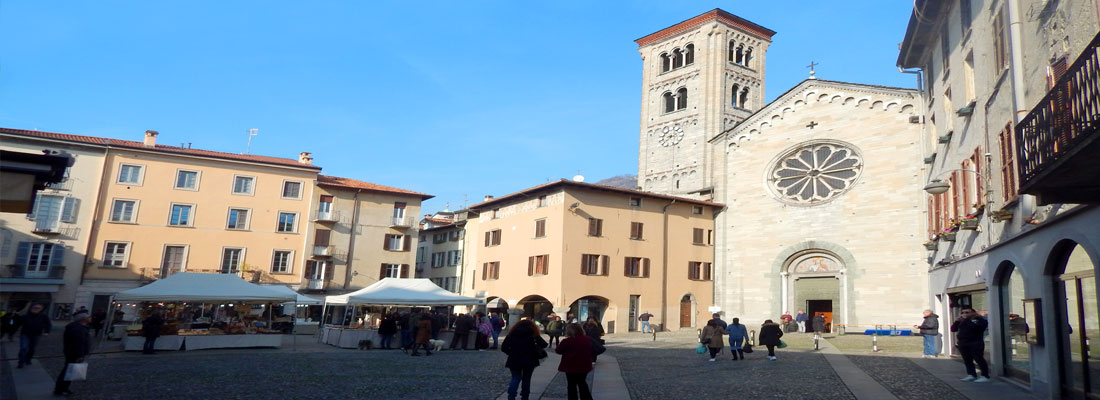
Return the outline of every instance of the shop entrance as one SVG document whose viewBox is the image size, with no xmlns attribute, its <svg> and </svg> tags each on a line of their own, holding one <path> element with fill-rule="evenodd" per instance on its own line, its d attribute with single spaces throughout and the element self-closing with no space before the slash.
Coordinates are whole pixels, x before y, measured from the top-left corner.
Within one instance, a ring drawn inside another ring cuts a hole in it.
<svg viewBox="0 0 1100 400">
<path fill-rule="evenodd" d="M 1100 341 L 1094 340 L 1100 337 L 1100 319 L 1098 315 L 1096 285 L 1094 266 L 1083 248 L 1074 243 L 1057 246 L 1061 249 L 1072 247 L 1069 251 L 1056 252 L 1054 255 L 1056 264 L 1062 264 L 1061 271 L 1055 280 L 1055 292 L 1066 301 L 1057 305 L 1059 309 L 1058 327 L 1059 331 L 1058 345 L 1061 356 L 1063 390 L 1078 397 L 1094 398 L 1100 391 Z"/>
<path fill-rule="evenodd" d="M 632 332 L 638 330 L 638 323 L 637 319 L 639 315 L 639 301 L 640 295 L 630 295 L 629 301 L 628 312 L 628 331 Z"/>
</svg>

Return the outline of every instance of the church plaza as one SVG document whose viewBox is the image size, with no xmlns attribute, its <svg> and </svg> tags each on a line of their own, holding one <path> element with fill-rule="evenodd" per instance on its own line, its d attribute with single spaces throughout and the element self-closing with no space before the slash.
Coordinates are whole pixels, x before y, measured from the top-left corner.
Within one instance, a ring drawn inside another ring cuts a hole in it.
<svg viewBox="0 0 1100 400">
<path fill-rule="evenodd" d="M 730 361 L 727 348 L 713 364 L 694 352 L 695 331 L 664 332 L 656 336 L 634 333 L 607 336 L 608 352 L 601 356 L 589 380 L 595 399 L 691 399 L 714 398 L 854 399 L 1031 399 L 1023 390 L 1002 381 L 977 384 L 957 381 L 965 373 L 960 362 L 944 359 L 921 359 L 919 337 L 879 337 L 879 353 L 871 353 L 871 337 L 861 335 L 827 336 L 814 351 L 812 335 L 792 333 L 784 336 L 790 347 L 777 351 L 778 361 L 767 361 L 762 352 L 750 353 L 745 361 Z M 320 344 L 309 337 L 299 337 L 296 350 L 289 342 L 281 349 L 210 350 L 195 352 L 161 352 L 151 356 L 132 353 L 99 353 L 90 358 L 89 381 L 73 383 L 74 399 L 195 398 L 197 387 L 217 387 L 218 398 L 262 398 L 489 399 L 505 398 L 509 375 L 504 366 L 505 355 L 496 351 L 442 351 L 430 357 L 410 357 L 397 350 L 346 350 Z M 32 366 L 15 370 L 16 343 L 2 342 L 0 399 L 45 399 L 63 362 L 60 356 L 60 331 L 44 338 Z M 553 354 L 534 372 L 531 399 L 566 399 L 565 377 L 556 371 L 558 356 Z"/>
</svg>

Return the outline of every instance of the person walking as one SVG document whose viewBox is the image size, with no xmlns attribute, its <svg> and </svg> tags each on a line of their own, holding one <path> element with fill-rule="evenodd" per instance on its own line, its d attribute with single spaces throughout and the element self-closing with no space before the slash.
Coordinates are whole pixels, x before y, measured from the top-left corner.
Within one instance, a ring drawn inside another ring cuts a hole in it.
<svg viewBox="0 0 1100 400">
<path fill-rule="evenodd" d="M 472 317 L 467 314 L 463 314 L 458 316 L 455 322 L 454 333 L 450 347 L 453 351 L 459 345 L 461 345 L 461 350 L 466 350 L 469 334 L 470 331 L 474 329 L 474 322 Z"/>
<path fill-rule="evenodd" d="M 768 359 L 775 362 L 776 358 L 774 348 L 779 345 L 781 341 L 780 338 L 784 335 L 779 325 L 769 319 L 763 323 L 758 334 L 758 342 L 761 344 L 766 346 L 768 350 Z"/>
<path fill-rule="evenodd" d="M 718 326 L 723 329 L 723 330 L 727 328 L 728 324 L 719 317 L 721 317 L 720 313 L 713 313 L 712 316 L 712 320 L 715 321 Z"/>
<path fill-rule="evenodd" d="M 479 312 L 476 317 L 477 323 L 477 332 L 476 347 L 480 352 L 490 347 L 488 340 L 492 335 L 493 327 L 484 313 Z"/>
<path fill-rule="evenodd" d="M 165 321 L 159 316 L 159 313 L 154 311 L 146 318 L 142 322 L 143 335 L 145 338 L 143 349 L 143 354 L 155 354 L 155 343 L 160 334 Z"/>
<path fill-rule="evenodd" d="M 390 349 L 393 337 L 397 332 L 397 316 L 394 314 L 390 314 L 383 319 L 380 323 L 378 331 L 380 338 L 380 347 L 383 349 Z"/>
<path fill-rule="evenodd" d="M 595 317 L 590 316 L 585 323 L 582 328 L 585 334 L 591 341 L 601 345 L 605 343 L 602 337 L 605 332 L 602 326 Z M 597 360 L 598 355 L 593 353 L 591 362 L 594 364 Z"/>
<path fill-rule="evenodd" d="M 652 327 L 649 321 L 654 315 L 646 311 L 637 318 L 641 323 L 641 333 L 649 333 L 646 331 L 653 331 Z"/>
<path fill-rule="evenodd" d="M 431 339 L 438 340 L 440 332 L 444 324 L 444 318 L 436 311 L 432 311 L 430 315 L 431 327 Z"/>
<path fill-rule="evenodd" d="M 567 338 L 556 347 L 555 352 L 562 356 L 557 370 L 566 374 L 568 400 L 592 400 L 593 398 L 586 381 L 586 376 L 593 369 L 591 360 L 594 360 L 596 355 L 593 351 L 594 344 L 591 338 L 586 335 L 580 324 L 573 323 L 566 325 L 565 332 Z"/>
<path fill-rule="evenodd" d="M 522 400 L 529 400 L 531 379 L 534 369 L 539 366 L 539 350 L 547 347 L 548 343 L 543 339 L 537 326 L 531 320 L 522 320 L 514 326 L 504 340 L 500 348 L 508 357 L 505 366 L 511 373 L 511 380 L 507 391 L 509 400 L 515 400 L 518 394 Z"/>
<path fill-rule="evenodd" d="M 65 328 L 63 335 L 63 352 L 65 359 L 65 364 L 58 375 L 53 392 L 54 395 L 64 395 L 66 396 L 74 394 L 70 389 L 71 381 L 65 380 L 66 373 L 70 364 L 84 362 L 85 357 L 90 353 L 89 325 L 92 319 L 90 314 L 86 312 L 74 314 L 74 321 L 68 324 Z"/>
<path fill-rule="evenodd" d="M 431 333 L 432 324 L 431 315 L 427 312 L 420 314 L 416 332 L 414 344 L 412 346 L 412 356 L 418 356 L 420 355 L 418 351 L 420 347 L 423 347 L 427 356 L 431 356 L 432 354 L 430 347 Z M 415 313 L 414 316 L 409 318 L 412 320 L 416 318 Z"/>
<path fill-rule="evenodd" d="M 497 349 L 498 347 L 500 333 L 501 333 L 505 325 L 505 321 L 501 317 L 499 313 L 492 313 L 489 321 L 492 327 L 492 335 L 493 343 L 490 349 Z"/>
<path fill-rule="evenodd" d="M 812 323 L 814 332 L 820 334 L 824 333 L 826 329 L 825 327 L 826 323 L 824 315 L 821 313 L 817 313 L 813 318 Z"/>
<path fill-rule="evenodd" d="M 807 314 L 802 310 L 798 310 L 798 311 L 795 317 L 795 321 L 798 325 L 798 333 L 806 333 L 806 324 L 809 318 Z"/>
<path fill-rule="evenodd" d="M 930 309 L 923 310 L 923 320 L 921 325 L 914 325 L 914 329 L 918 329 L 923 338 L 923 358 L 934 358 L 937 354 L 937 346 L 939 331 L 939 317 Z"/>
<path fill-rule="evenodd" d="M 959 350 L 968 374 L 960 380 L 964 381 L 971 381 L 979 383 L 989 382 L 989 368 L 984 356 L 984 335 L 989 322 L 972 308 L 966 307 L 961 310 L 961 316 L 953 322 L 950 328 L 951 332 L 956 332 L 956 346 Z M 976 362 L 983 375 L 978 376 L 975 367 Z"/>
<path fill-rule="evenodd" d="M 413 345 L 415 337 L 415 326 L 417 320 L 414 314 L 407 312 L 403 312 L 397 320 L 398 329 L 400 330 L 400 346 L 403 351 L 407 352 Z"/>
<path fill-rule="evenodd" d="M 546 332 L 549 337 L 549 344 L 552 345 L 560 344 L 560 338 L 564 332 L 565 323 L 561 319 L 558 315 L 553 315 L 550 321 L 548 322 Z"/>
<path fill-rule="evenodd" d="M 719 353 L 724 346 L 723 337 L 724 329 L 718 326 L 714 320 L 710 320 L 700 333 L 700 343 L 704 344 L 709 349 L 710 355 L 709 362 L 714 362 L 718 353 Z"/>
<path fill-rule="evenodd" d="M 25 365 L 29 365 L 32 359 L 39 340 L 42 336 L 48 336 L 53 327 L 50 320 L 43 312 L 44 306 L 41 304 L 33 304 L 30 308 L 27 313 L 19 317 L 21 325 L 20 329 L 20 347 L 17 368 L 21 368 Z"/>
<path fill-rule="evenodd" d="M 14 336 L 21 326 L 21 317 L 19 316 L 17 308 L 13 306 L 9 311 L 2 316 L 0 316 L 0 340 L 2 340 L 3 336 L 7 336 L 9 342 L 14 341 Z"/>
<path fill-rule="evenodd" d="M 729 343 L 732 356 L 732 360 L 744 360 L 743 344 L 748 336 L 747 327 L 739 323 L 739 318 L 733 318 L 727 329 Z"/>
</svg>

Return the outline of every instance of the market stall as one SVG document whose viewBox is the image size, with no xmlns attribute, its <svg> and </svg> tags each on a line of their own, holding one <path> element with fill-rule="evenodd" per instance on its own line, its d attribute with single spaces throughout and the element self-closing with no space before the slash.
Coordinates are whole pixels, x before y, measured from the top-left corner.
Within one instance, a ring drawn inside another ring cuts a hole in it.
<svg viewBox="0 0 1100 400">
<path fill-rule="evenodd" d="M 350 307 L 367 306 L 428 307 L 434 306 L 485 305 L 484 299 L 462 296 L 446 290 L 427 279 L 386 278 L 357 291 L 341 295 L 325 296 L 325 313 L 331 306 L 344 306 L 350 312 Z M 328 325 L 321 331 L 320 342 L 343 348 L 356 348 L 361 340 L 370 340 L 374 343 L 380 342 L 376 329 L 364 327 L 353 327 L 338 325 Z M 446 331 L 440 333 L 440 339 L 449 343 L 453 332 Z M 395 340 L 393 345 L 397 346 L 400 340 Z M 396 337 L 400 337 L 399 331 Z"/>
<path fill-rule="evenodd" d="M 322 305 L 324 302 L 320 299 L 301 294 L 286 286 L 278 285 L 264 286 L 264 287 L 281 293 L 290 294 L 296 296 L 295 302 L 287 302 L 282 304 L 284 309 L 283 313 L 289 315 L 289 318 L 293 318 L 293 333 L 297 335 L 314 335 L 318 333 L 319 322 L 306 318 L 298 318 L 298 309 L 303 308 Z"/>
<path fill-rule="evenodd" d="M 161 279 L 145 286 L 121 292 L 115 295 L 112 303 L 143 303 L 150 311 L 161 314 L 165 322 L 155 346 L 157 350 L 194 350 L 208 348 L 281 347 L 282 339 L 281 332 L 271 329 L 274 311 L 272 305 L 296 301 L 296 294 L 290 294 L 247 282 L 235 275 L 199 273 L 177 273 L 167 278 Z M 122 347 L 126 350 L 140 350 L 144 341 L 141 335 L 141 325 L 131 325 L 126 328 L 127 336 L 123 337 Z"/>
</svg>

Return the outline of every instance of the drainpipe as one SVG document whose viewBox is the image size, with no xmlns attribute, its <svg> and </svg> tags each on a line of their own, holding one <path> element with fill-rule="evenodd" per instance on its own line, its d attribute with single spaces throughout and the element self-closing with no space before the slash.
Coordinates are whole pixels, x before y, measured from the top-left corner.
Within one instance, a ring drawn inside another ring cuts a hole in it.
<svg viewBox="0 0 1100 400">
<path fill-rule="evenodd" d="M 88 266 L 94 263 L 92 251 L 94 245 L 97 241 L 96 236 L 98 232 L 97 227 L 97 223 L 102 217 L 102 212 L 100 207 L 106 195 L 106 188 L 109 183 L 109 177 L 107 171 L 110 164 L 108 161 L 109 151 L 111 147 L 110 139 L 105 139 L 106 143 L 104 150 L 104 155 L 103 164 L 101 170 L 101 180 L 100 185 L 96 192 L 97 194 L 95 202 L 93 206 L 94 212 L 90 228 L 83 265 L 81 264 L 80 285 L 85 284 L 85 276 Z"/>
<path fill-rule="evenodd" d="M 673 204 L 677 202 L 674 198 L 662 208 L 663 217 L 662 256 L 661 294 L 661 329 L 667 329 L 667 316 L 668 312 L 667 308 L 668 300 L 667 296 L 668 288 L 668 262 L 669 242 L 668 238 L 669 232 L 669 218 L 667 210 Z"/>
<path fill-rule="evenodd" d="M 1019 13 L 1019 0 L 1008 0 L 1005 4 L 1008 13 L 1009 23 L 1010 65 L 1012 77 L 1013 107 L 1014 111 L 1013 128 L 1029 113 L 1025 92 L 1023 52 L 1021 27 L 1022 23 Z M 1020 196 L 1020 209 L 1021 215 L 1031 215 L 1036 207 L 1035 196 Z M 1016 143 L 1017 147 L 1022 144 Z"/>
<path fill-rule="evenodd" d="M 357 229 L 360 209 L 359 195 L 362 189 L 358 189 L 353 197 L 353 212 L 349 236 L 348 250 L 346 258 L 346 263 L 345 282 L 342 289 L 348 290 L 353 276 L 353 262 L 355 237 Z"/>
</svg>

